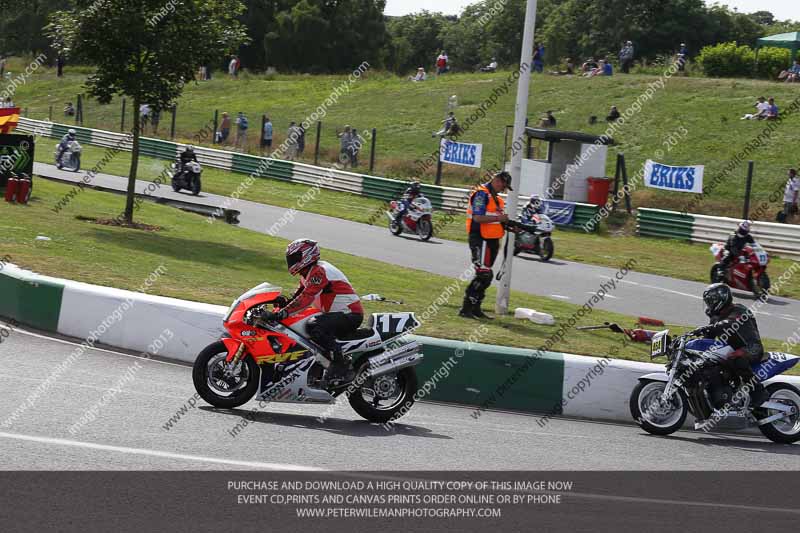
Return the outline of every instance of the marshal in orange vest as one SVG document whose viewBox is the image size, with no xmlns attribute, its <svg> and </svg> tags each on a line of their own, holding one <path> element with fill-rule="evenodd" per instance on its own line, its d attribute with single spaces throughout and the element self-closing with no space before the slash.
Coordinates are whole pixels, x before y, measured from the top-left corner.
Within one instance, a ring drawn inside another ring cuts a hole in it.
<svg viewBox="0 0 800 533">
<path fill-rule="evenodd" d="M 472 206 L 474 195 L 481 191 L 486 193 L 489 198 L 485 214 L 490 216 L 504 214 L 505 204 L 503 199 L 498 196 L 492 194 L 486 185 L 481 185 L 475 189 L 470 196 L 466 214 L 467 218 L 466 225 L 467 233 L 470 234 L 472 226 L 472 221 L 473 211 Z M 503 237 L 505 233 L 503 225 L 499 222 L 480 223 L 480 229 L 481 237 L 485 239 L 499 239 Z"/>
</svg>

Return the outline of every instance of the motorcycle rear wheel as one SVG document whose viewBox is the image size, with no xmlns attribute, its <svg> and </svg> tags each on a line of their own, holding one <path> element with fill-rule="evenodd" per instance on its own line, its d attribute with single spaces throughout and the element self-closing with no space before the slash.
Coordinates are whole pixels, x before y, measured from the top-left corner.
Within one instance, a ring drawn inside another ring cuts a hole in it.
<svg viewBox="0 0 800 533">
<path fill-rule="evenodd" d="M 256 394 L 259 384 L 260 370 L 256 362 L 250 357 L 245 357 L 241 362 L 241 369 L 239 375 L 229 379 L 223 375 L 224 366 L 228 351 L 224 343 L 219 341 L 204 349 L 198 356 L 194 364 L 192 375 L 195 388 L 199 395 L 207 402 L 215 407 L 228 409 L 238 407 L 248 402 Z"/>
<path fill-rule="evenodd" d="M 642 429 L 651 434 L 663 436 L 669 435 L 679 430 L 685 422 L 688 412 L 688 401 L 682 390 L 678 390 L 676 395 L 672 397 L 668 406 L 662 406 L 658 404 L 658 398 L 666 387 L 666 383 L 657 381 L 640 381 L 634 389 L 631 395 L 629 404 L 632 417 Z M 672 407 L 671 411 L 667 411 L 668 407 Z"/>
<path fill-rule="evenodd" d="M 406 368 L 395 374 L 380 376 L 368 379 L 356 390 L 350 393 L 348 399 L 351 406 L 360 416 L 373 423 L 386 423 L 404 416 L 411 408 L 415 401 L 415 395 L 418 389 L 418 383 L 415 368 Z M 365 362 L 358 370 L 356 382 L 361 378 L 360 374 L 368 368 L 368 362 Z M 398 395 L 393 398 L 388 398 L 388 405 L 380 405 L 381 396 Z"/>
<path fill-rule="evenodd" d="M 775 443 L 790 444 L 800 440 L 800 390 L 788 383 L 775 383 L 766 387 L 769 400 L 793 406 L 794 414 L 785 419 L 778 420 L 759 427 L 763 435 Z M 756 412 L 756 418 L 762 419 L 778 413 L 778 411 L 758 408 Z"/>
<path fill-rule="evenodd" d="M 423 218 L 419 220 L 417 230 L 417 232 L 422 241 L 426 241 L 430 240 L 433 235 L 433 227 L 431 221 Z"/>
</svg>

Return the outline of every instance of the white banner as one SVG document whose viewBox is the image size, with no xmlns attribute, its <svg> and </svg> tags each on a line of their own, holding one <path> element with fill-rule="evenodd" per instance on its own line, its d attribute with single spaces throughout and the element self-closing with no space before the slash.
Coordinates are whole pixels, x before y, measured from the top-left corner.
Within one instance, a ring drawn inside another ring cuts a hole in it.
<svg viewBox="0 0 800 533">
<path fill-rule="evenodd" d="M 476 168 L 480 168 L 482 160 L 482 144 L 470 144 L 451 141 L 446 139 L 442 139 L 441 143 L 440 160 L 445 163 Z"/>
<path fill-rule="evenodd" d="M 704 166 L 685 166 L 677 167 L 664 165 L 648 159 L 645 165 L 644 180 L 647 187 L 678 192 L 691 193 L 703 193 L 703 186 Z"/>
</svg>

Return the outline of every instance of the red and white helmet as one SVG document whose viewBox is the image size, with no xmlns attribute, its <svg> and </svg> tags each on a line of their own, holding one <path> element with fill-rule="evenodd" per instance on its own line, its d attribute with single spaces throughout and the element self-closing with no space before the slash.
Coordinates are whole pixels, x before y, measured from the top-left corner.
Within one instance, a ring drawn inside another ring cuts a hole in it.
<svg viewBox="0 0 800 533">
<path fill-rule="evenodd" d="M 317 242 L 309 239 L 299 239 L 288 245 L 286 252 L 286 257 L 288 270 L 291 275 L 297 275 L 306 268 L 316 263 L 320 258 L 320 250 Z"/>
</svg>

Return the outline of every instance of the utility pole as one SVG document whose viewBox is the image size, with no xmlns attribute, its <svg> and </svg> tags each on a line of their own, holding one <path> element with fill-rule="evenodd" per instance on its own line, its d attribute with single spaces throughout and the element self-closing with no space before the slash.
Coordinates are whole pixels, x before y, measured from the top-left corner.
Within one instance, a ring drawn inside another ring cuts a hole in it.
<svg viewBox="0 0 800 533">
<path fill-rule="evenodd" d="M 519 140 L 523 139 L 525 134 L 531 76 L 537 4 L 537 0 L 527 0 L 525 20 L 520 67 L 520 76 L 518 85 L 513 141 L 512 147 L 516 145 Z M 521 178 L 522 161 L 524 154 L 524 149 L 513 149 L 511 170 L 513 191 L 509 191 L 507 198 L 506 209 L 509 219 L 516 219 Z M 514 253 L 507 253 L 500 271 L 504 273 L 497 290 L 496 312 L 499 316 L 508 314 Z M 515 234 L 510 232 L 507 236 L 508 241 L 506 251 L 514 250 Z"/>
</svg>

